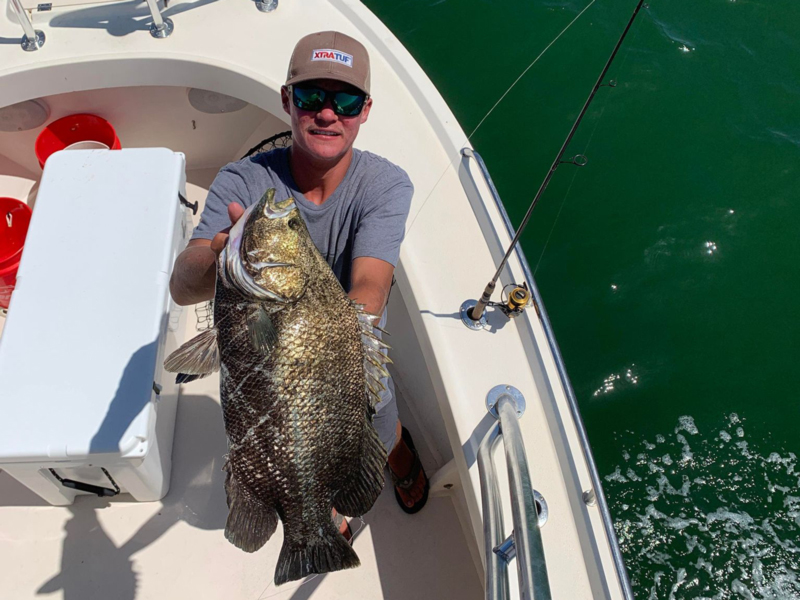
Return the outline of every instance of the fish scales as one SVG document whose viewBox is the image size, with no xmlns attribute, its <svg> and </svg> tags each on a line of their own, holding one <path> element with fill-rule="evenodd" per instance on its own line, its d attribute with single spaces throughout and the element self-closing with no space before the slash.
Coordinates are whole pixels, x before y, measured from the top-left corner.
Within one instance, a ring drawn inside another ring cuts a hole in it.
<svg viewBox="0 0 800 600">
<path fill-rule="evenodd" d="M 215 336 L 222 406 L 229 450 L 225 466 L 229 513 L 225 536 L 244 551 L 257 551 L 275 531 L 278 516 L 283 524 L 284 540 L 275 574 L 277 584 L 318 573 L 358 566 L 358 557 L 331 520 L 332 507 L 345 516 L 359 516 L 369 510 L 382 489 L 386 453 L 371 422 L 375 397 L 367 384 L 367 355 L 377 355 L 364 344 L 373 320 L 348 298 L 332 271 L 314 245 L 296 208 L 291 202 L 275 203 L 272 189 L 237 222 L 219 261 L 219 273 L 214 304 L 214 333 L 200 335 Z M 168 368 L 201 377 L 210 367 L 179 360 L 182 348 L 197 349 L 193 339 L 167 360 Z"/>
</svg>

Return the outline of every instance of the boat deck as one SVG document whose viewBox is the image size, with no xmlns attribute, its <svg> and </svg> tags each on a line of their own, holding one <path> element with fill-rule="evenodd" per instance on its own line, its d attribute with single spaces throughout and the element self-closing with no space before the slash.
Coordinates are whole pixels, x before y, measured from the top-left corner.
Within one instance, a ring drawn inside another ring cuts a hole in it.
<svg viewBox="0 0 800 600">
<path fill-rule="evenodd" d="M 406 515 L 396 503 L 391 486 L 387 486 L 371 512 L 350 524 L 355 534 L 353 545 L 363 564 L 357 569 L 317 576 L 276 587 L 272 580 L 282 540 L 281 526 L 264 548 L 250 555 L 232 546 L 222 535 L 227 515 L 223 485 L 222 459 L 226 446 L 218 389 L 217 375 L 185 386 L 178 407 L 170 493 L 160 502 L 138 503 L 123 495 L 112 500 L 82 495 L 69 507 L 51 507 L 4 473 L 0 473 L 0 544 L 3 548 L 3 575 L 0 579 L 0 598 L 19 600 L 42 597 L 71 600 L 107 597 L 122 600 L 161 598 L 245 599 L 249 600 L 326 598 L 394 599 L 425 598 L 482 599 L 483 590 L 450 497 L 431 497 L 425 508 L 415 516 Z M 424 463 L 431 464 L 430 453 L 419 443 Z M 411 415 L 402 415 L 412 431 L 416 428 Z"/>
</svg>

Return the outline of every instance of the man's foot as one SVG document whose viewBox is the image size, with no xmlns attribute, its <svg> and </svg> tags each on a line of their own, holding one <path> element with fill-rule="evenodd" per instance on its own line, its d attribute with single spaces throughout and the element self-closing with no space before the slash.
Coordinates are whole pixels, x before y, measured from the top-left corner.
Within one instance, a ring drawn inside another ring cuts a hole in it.
<svg viewBox="0 0 800 600">
<path fill-rule="evenodd" d="M 409 432 L 403 426 L 401 439 L 397 443 L 388 458 L 388 463 L 394 484 L 396 497 L 402 509 L 409 514 L 413 514 L 419 511 L 426 503 L 429 490 L 429 483 L 420 461 Z"/>
<path fill-rule="evenodd" d="M 332 509 L 332 518 L 334 522 L 338 527 L 340 533 L 344 536 L 348 543 L 351 543 L 353 535 L 348 522 L 346 518 L 338 513 L 335 509 Z"/>
</svg>

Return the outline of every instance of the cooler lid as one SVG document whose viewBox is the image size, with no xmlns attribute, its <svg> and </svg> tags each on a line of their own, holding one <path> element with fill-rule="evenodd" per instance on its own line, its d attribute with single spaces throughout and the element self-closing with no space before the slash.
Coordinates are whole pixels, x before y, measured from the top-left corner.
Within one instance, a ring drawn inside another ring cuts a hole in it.
<svg viewBox="0 0 800 600">
<path fill-rule="evenodd" d="M 169 306 L 168 280 L 175 254 L 173 246 L 180 208 L 178 194 L 184 178 L 185 156 L 166 149 L 129 149 L 121 150 L 77 150 L 57 152 L 47 162 L 36 201 L 0 348 L 0 463 L 53 458 L 69 459 L 104 453 L 144 455 L 151 428 L 153 388 L 161 336 L 165 330 Z"/>
</svg>

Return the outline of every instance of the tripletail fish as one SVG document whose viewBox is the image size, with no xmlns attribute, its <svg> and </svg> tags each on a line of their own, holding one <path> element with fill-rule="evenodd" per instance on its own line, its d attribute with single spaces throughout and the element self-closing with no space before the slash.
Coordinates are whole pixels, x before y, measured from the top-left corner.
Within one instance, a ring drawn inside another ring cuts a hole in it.
<svg viewBox="0 0 800 600">
<path fill-rule="evenodd" d="M 332 521 L 332 508 L 345 516 L 358 517 L 370 510 L 383 487 L 386 452 L 371 421 L 386 372 L 388 346 L 373 331 L 378 318 L 350 300 L 324 258 L 318 251 L 292 198 L 277 202 L 272 188 L 233 225 L 226 245 L 218 258 L 213 326 L 177 349 L 165 362 L 166 369 L 177 374 L 181 383 L 219 371 L 222 407 L 229 448 L 224 468 L 229 513 L 225 530 L 226 539 L 244 551 L 253 552 L 262 547 L 276 530 L 279 517 L 283 524 L 284 539 L 273 580 L 279 585 L 305 576 L 360 566 L 358 556 Z"/>
</svg>

